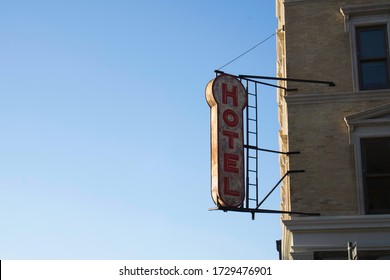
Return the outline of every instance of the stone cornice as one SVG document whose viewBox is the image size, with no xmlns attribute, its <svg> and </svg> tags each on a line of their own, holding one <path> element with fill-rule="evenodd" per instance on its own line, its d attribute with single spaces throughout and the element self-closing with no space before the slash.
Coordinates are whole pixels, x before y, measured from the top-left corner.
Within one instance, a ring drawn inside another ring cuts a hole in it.
<svg viewBox="0 0 390 280">
<path fill-rule="evenodd" d="M 389 13 L 390 11 L 390 3 L 374 3 L 376 4 L 371 4 L 351 5 L 342 5 L 340 9 L 342 13 L 344 16 L 349 18 L 355 16 L 359 16 L 371 14 L 385 13 Z"/>
<path fill-rule="evenodd" d="M 289 105 L 296 104 L 308 104 L 323 103 L 350 102 L 359 101 L 382 100 L 386 100 L 390 103 L 390 90 L 376 90 L 374 91 L 347 92 L 335 93 L 318 93 L 296 94 L 292 94 L 285 96 L 285 100 Z"/>
<path fill-rule="evenodd" d="M 373 4 L 369 4 L 349 5 L 341 5 L 340 10 L 341 13 L 344 17 L 345 32 L 349 32 L 350 27 L 349 26 L 349 22 L 355 18 L 371 16 L 373 16 L 377 17 L 381 15 L 386 17 L 390 17 L 390 3 L 377 3 Z"/>
<path fill-rule="evenodd" d="M 348 126 L 364 125 L 387 124 L 385 125 L 390 124 L 390 103 L 378 107 L 348 116 L 345 117 L 345 120 Z"/>
<path fill-rule="evenodd" d="M 283 0 L 285 1 L 281 1 L 286 5 L 303 4 L 308 4 L 321 2 L 324 0 Z"/>
<path fill-rule="evenodd" d="M 390 214 L 384 214 L 382 215 L 365 215 L 343 216 L 329 216 L 307 217 L 297 217 L 291 220 L 284 220 L 283 223 L 287 229 L 294 232 L 305 231 L 316 232 L 314 231 L 335 230 L 362 229 L 366 230 L 381 229 L 388 229 L 390 232 Z"/>
</svg>

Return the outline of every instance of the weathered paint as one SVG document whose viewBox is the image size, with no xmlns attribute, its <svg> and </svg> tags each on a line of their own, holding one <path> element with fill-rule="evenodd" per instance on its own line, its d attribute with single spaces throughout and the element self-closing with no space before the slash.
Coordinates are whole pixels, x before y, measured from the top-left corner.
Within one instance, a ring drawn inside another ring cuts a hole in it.
<svg viewBox="0 0 390 280">
<path fill-rule="evenodd" d="M 211 115 L 211 192 L 213 200 L 215 204 L 227 207 L 238 207 L 242 205 L 245 196 L 244 177 L 244 147 L 243 142 L 244 138 L 243 133 L 243 111 L 247 104 L 247 94 L 245 89 L 239 80 L 235 77 L 231 75 L 222 74 L 209 82 L 206 88 L 206 99 L 210 107 Z"/>
</svg>

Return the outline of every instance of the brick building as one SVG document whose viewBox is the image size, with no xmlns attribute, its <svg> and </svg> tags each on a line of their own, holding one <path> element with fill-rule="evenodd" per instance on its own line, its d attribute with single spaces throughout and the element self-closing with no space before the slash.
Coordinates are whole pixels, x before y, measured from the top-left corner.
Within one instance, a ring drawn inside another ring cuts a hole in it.
<svg viewBox="0 0 390 280">
<path fill-rule="evenodd" d="M 319 213 L 320 216 L 282 215 L 282 235 L 281 254 L 283 259 L 347 259 L 347 242 L 356 242 L 360 259 L 384 259 L 390 257 L 390 28 L 390 0 L 276 0 L 276 11 L 278 20 L 277 49 L 277 77 L 325 81 L 331 81 L 336 85 L 283 81 L 279 83 L 288 90 L 278 90 L 278 98 L 280 129 L 280 146 L 282 151 L 301 151 L 298 155 L 280 156 L 281 175 L 290 170 L 304 169 L 306 173 L 291 173 L 283 182 L 281 190 L 281 210 L 288 211 Z"/>
</svg>

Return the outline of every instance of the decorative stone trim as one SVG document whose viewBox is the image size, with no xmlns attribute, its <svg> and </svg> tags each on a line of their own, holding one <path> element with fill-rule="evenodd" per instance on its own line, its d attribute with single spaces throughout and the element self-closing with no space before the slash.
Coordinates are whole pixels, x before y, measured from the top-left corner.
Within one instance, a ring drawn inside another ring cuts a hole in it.
<svg viewBox="0 0 390 280">
<path fill-rule="evenodd" d="M 390 233 L 390 215 L 386 214 L 382 215 L 364 215 L 342 216 L 296 217 L 282 221 L 287 230 L 291 232 L 293 238 L 290 253 L 292 259 L 314 259 L 314 252 L 345 251 L 347 247 L 347 242 L 357 242 L 359 250 L 366 251 L 390 251 L 390 241 L 388 237 Z"/>
<path fill-rule="evenodd" d="M 370 90 L 358 92 L 352 92 L 330 93 L 318 93 L 296 94 L 292 94 L 285 96 L 285 100 L 289 105 L 294 104 L 304 104 L 325 103 L 348 102 L 361 101 L 384 100 L 388 100 L 390 104 L 390 90 L 386 89 L 387 90 Z"/>
<path fill-rule="evenodd" d="M 375 16 L 382 15 L 386 16 L 386 17 L 390 16 L 390 3 L 378 3 L 374 4 L 352 5 L 344 5 L 340 7 L 340 12 L 343 14 L 344 18 L 345 32 L 349 32 L 350 27 L 349 29 L 351 19 L 355 17 L 365 17 L 375 15 Z"/>
</svg>

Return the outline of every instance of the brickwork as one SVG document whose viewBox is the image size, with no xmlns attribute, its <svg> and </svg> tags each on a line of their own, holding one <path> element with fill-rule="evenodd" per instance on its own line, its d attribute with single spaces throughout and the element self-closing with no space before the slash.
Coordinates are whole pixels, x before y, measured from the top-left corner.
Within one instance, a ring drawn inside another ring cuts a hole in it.
<svg viewBox="0 0 390 280">
<path fill-rule="evenodd" d="M 291 174 L 290 188 L 291 211 L 317 212 L 323 215 L 345 215 L 358 214 L 354 148 L 349 142 L 348 129 L 343 117 L 365 110 L 382 105 L 383 101 L 374 101 L 306 104 L 289 105 L 289 151 L 300 151 L 301 155 L 290 155 L 289 160 L 290 169 L 305 169 L 305 174 Z"/>
<path fill-rule="evenodd" d="M 281 210 L 319 213 L 324 216 L 351 215 L 359 215 L 359 209 L 356 168 L 354 145 L 350 143 L 349 132 L 344 117 L 390 103 L 390 90 L 382 90 L 379 99 L 376 91 L 361 93 L 354 88 L 353 62 L 353 51 L 351 45 L 351 34 L 345 30 L 345 18 L 339 8 L 343 5 L 390 3 L 390 0 L 351 0 L 347 1 L 331 0 L 277 0 L 277 12 L 279 32 L 277 38 L 277 75 L 281 77 L 333 81 L 337 86 L 331 87 L 326 85 L 291 82 L 281 82 L 280 86 L 299 89 L 295 91 L 278 90 L 278 99 L 280 129 L 279 136 L 280 149 L 284 151 L 301 151 L 300 155 L 280 156 L 281 175 L 285 174 L 288 170 L 304 169 L 306 173 L 292 174 L 283 182 L 281 189 Z M 289 259 L 293 235 L 283 227 L 282 255 Z M 282 215 L 282 220 L 294 219 L 292 215 Z"/>
<path fill-rule="evenodd" d="M 340 12 L 340 8 L 339 1 L 327 0 L 329 1 L 310 1 L 286 3 L 285 8 L 285 22 L 286 60 L 286 74 L 292 78 L 332 81 L 338 86 L 330 89 L 324 86 L 320 87 L 315 84 L 288 83 L 288 88 L 298 88 L 298 91 L 288 93 L 290 94 L 309 93 L 313 92 L 346 91 L 352 90 L 352 84 L 350 72 L 351 62 L 351 57 L 349 45 L 349 35 L 344 32 L 344 21 L 343 16 Z"/>
<path fill-rule="evenodd" d="M 340 10 L 340 1 L 336 0 L 322 1 L 285 1 L 279 0 L 279 5 L 284 5 L 284 14 L 279 14 L 279 26 L 284 26 L 284 32 L 279 33 L 279 49 L 278 54 L 279 76 L 295 78 L 334 81 L 335 87 L 324 85 L 289 82 L 287 88 L 298 88 L 298 90 L 286 92 L 282 90 L 279 93 L 280 144 L 283 151 L 300 151 L 302 154 L 281 158 L 281 173 L 295 169 L 306 169 L 306 174 L 295 174 L 282 186 L 282 206 L 284 210 L 317 212 L 330 215 L 358 214 L 354 152 L 353 147 L 349 142 L 348 128 L 345 122 L 344 117 L 390 102 L 390 93 L 388 99 L 374 100 L 362 100 L 356 101 L 349 98 L 331 100 L 333 92 L 337 97 L 342 93 L 353 93 L 350 37 L 344 28 L 344 18 Z M 331 97 L 326 101 L 294 102 L 294 96 L 317 95 L 324 93 Z M 361 1 L 344 1 L 344 4 L 358 4 L 384 2 L 390 1 Z"/>
</svg>

